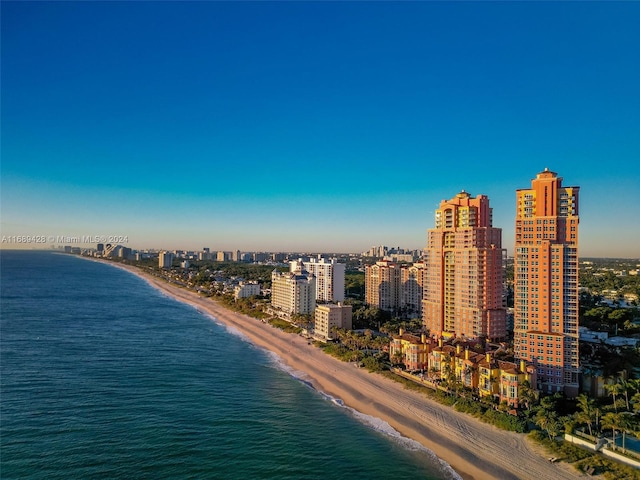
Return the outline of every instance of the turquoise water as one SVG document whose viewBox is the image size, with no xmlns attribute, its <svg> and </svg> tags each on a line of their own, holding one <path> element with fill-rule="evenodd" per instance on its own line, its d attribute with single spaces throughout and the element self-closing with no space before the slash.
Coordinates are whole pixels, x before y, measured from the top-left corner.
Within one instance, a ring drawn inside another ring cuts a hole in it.
<svg viewBox="0 0 640 480">
<path fill-rule="evenodd" d="M 73 479 L 77 478 L 124 479 L 162 479 L 237 478 L 280 479 L 458 478 L 451 469 L 413 442 L 399 438 L 379 421 L 356 414 L 298 380 L 271 355 L 251 345 L 242 338 L 191 307 L 164 296 L 137 277 L 111 266 L 51 252 L 5 252 L 1 252 L 1 333 L 0 474 L 3 479 Z"/>
<path fill-rule="evenodd" d="M 627 434 L 624 439 L 624 446 L 627 450 L 631 450 L 639 454 L 640 454 L 640 439 Z M 617 446 L 622 447 L 623 443 L 623 439 L 622 434 L 618 431 L 615 442 Z"/>
</svg>

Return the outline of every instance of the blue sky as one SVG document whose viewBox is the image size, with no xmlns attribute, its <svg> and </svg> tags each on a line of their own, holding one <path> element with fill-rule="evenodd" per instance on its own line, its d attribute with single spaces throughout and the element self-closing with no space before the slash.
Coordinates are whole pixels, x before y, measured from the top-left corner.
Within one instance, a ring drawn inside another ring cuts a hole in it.
<svg viewBox="0 0 640 480">
<path fill-rule="evenodd" d="M 564 184 L 581 186 L 581 256 L 640 257 L 640 29 L 640 3 L 568 2 L 353 2 L 1 2 L 2 108 L 1 208 L 2 235 L 127 235 L 131 248 L 198 248 L 287 251 L 362 251 L 379 244 L 423 249 L 438 203 L 462 190 L 491 197 L 495 226 L 503 228 L 503 245 L 512 253 L 516 188 L 527 188 L 535 174 L 547 167 L 564 178 Z"/>
</svg>

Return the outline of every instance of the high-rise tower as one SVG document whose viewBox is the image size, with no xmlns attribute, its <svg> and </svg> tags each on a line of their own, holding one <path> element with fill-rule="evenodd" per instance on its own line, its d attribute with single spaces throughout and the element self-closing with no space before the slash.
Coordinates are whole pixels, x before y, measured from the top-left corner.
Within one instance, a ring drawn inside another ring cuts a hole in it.
<svg viewBox="0 0 640 480">
<path fill-rule="evenodd" d="M 506 310 L 503 298 L 503 262 L 505 251 L 501 245 L 501 229 L 492 227 L 492 210 L 487 196 L 482 195 L 472 198 L 467 192 L 463 191 L 450 200 L 443 200 L 435 215 L 435 228 L 429 230 L 426 250 L 426 267 L 423 303 L 423 320 L 431 335 L 450 335 L 472 337 L 502 338 L 506 336 Z"/>
<path fill-rule="evenodd" d="M 400 316 L 404 318 L 411 318 L 420 317 L 425 267 L 423 263 L 404 264 L 388 261 L 379 261 L 372 265 L 365 265 L 365 300 L 367 304 Z"/>
<path fill-rule="evenodd" d="M 532 182 L 531 189 L 517 189 L 516 236 L 514 270 L 515 283 L 514 348 L 516 357 L 533 363 L 537 366 L 538 389 L 548 393 L 563 391 L 571 397 L 578 394 L 578 199 L 579 187 L 562 187 L 562 178 L 545 168 Z"/>
<path fill-rule="evenodd" d="M 401 276 L 401 265 L 394 262 L 384 261 L 379 261 L 372 265 L 365 265 L 365 300 L 368 305 L 374 306 L 382 310 L 393 312 L 397 312 L 400 306 Z"/>
<path fill-rule="evenodd" d="M 316 279 L 316 301 L 321 302 L 343 302 L 345 297 L 345 274 L 346 264 L 337 262 L 335 258 L 329 260 L 324 258 L 319 255 L 318 258 L 311 258 L 307 261 L 298 260 L 290 262 L 290 270 L 295 271 L 298 269 L 303 269 L 314 275 Z"/>
</svg>

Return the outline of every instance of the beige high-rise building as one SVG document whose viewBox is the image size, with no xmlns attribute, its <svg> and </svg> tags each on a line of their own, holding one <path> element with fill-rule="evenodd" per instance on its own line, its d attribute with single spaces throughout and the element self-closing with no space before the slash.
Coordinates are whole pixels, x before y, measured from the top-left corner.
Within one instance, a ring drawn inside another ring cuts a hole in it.
<svg viewBox="0 0 640 480">
<path fill-rule="evenodd" d="M 423 286 L 425 266 L 422 262 L 410 265 L 387 261 L 379 261 L 372 265 L 366 265 L 365 270 L 365 303 L 407 318 L 420 317 L 421 313 L 422 290 Z"/>
<path fill-rule="evenodd" d="M 365 266 L 365 300 L 368 305 L 374 306 L 382 310 L 393 312 L 398 310 L 400 302 L 401 269 L 399 264 L 387 261 L 379 261 L 374 264 Z"/>
<path fill-rule="evenodd" d="M 230 261 L 231 259 L 231 252 L 222 251 L 218 251 L 216 256 L 216 260 L 219 262 L 223 262 Z"/>
<path fill-rule="evenodd" d="M 569 396 L 577 396 L 579 367 L 578 348 L 578 214 L 579 187 L 563 187 L 561 178 L 554 172 L 545 169 L 532 180 L 530 189 L 520 189 L 516 191 L 516 235 L 514 269 L 514 351 L 516 358 L 535 363 L 537 370 L 538 388 L 548 393 L 563 391 Z"/>
<path fill-rule="evenodd" d="M 411 318 L 420 318 L 422 311 L 422 304 L 424 277 L 426 269 L 425 263 L 418 262 L 411 265 L 403 265 L 401 268 L 401 283 L 400 306 L 401 312 L 404 317 Z"/>
<path fill-rule="evenodd" d="M 174 257 L 174 254 L 170 252 L 165 251 L 161 251 L 163 252 L 160 252 L 158 257 L 159 261 L 159 268 L 171 268 Z"/>
<path fill-rule="evenodd" d="M 312 314 L 315 308 L 316 302 L 315 294 L 316 290 L 315 283 L 315 276 L 306 272 L 281 272 L 275 269 L 272 273 L 271 300 L 271 305 L 286 315 L 303 314 Z"/>
<path fill-rule="evenodd" d="M 463 336 L 473 338 L 485 337 L 498 340 L 506 336 L 506 305 L 503 297 L 504 259 L 506 253 L 501 244 L 501 229 L 492 226 L 492 210 L 487 196 L 481 194 L 473 199 L 469 193 L 463 191 L 450 200 L 443 200 L 435 213 L 435 228 L 429 229 L 425 258 L 426 267 L 423 302 L 423 319 L 432 336 Z"/>
</svg>

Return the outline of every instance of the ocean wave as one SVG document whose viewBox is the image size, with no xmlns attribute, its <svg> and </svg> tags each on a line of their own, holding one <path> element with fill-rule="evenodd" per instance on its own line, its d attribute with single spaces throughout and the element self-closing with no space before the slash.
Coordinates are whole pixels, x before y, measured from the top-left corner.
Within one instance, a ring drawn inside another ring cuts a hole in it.
<svg viewBox="0 0 640 480">
<path fill-rule="evenodd" d="M 203 310 L 196 305 L 190 304 L 197 312 L 206 317 L 210 319 L 215 324 L 224 328 L 226 332 L 232 335 L 237 337 L 246 342 L 253 344 L 249 337 L 242 332 L 236 328 L 225 323 L 221 321 L 216 317 L 207 311 Z"/>
<path fill-rule="evenodd" d="M 326 393 L 327 392 L 318 391 L 322 397 L 334 404 L 340 407 L 345 407 L 344 401 L 342 399 L 334 397 L 333 396 Z"/>
<path fill-rule="evenodd" d="M 419 451 L 427 453 L 433 460 L 439 463 L 446 478 L 453 480 L 462 480 L 462 477 L 446 462 L 438 457 L 435 453 L 418 442 L 414 440 L 404 436 L 385 421 L 373 416 L 364 414 L 348 406 L 343 406 L 359 421 L 372 429 L 390 437 L 404 447 L 412 451 Z"/>
<path fill-rule="evenodd" d="M 271 351 L 265 350 L 267 355 L 275 366 L 289 375 L 307 386 L 338 407 L 346 409 L 349 413 L 359 421 L 368 427 L 389 437 L 408 450 L 424 452 L 436 463 L 440 466 L 442 472 L 448 480 L 462 480 L 462 477 L 446 462 L 438 457 L 435 453 L 418 442 L 414 440 L 404 436 L 385 421 L 369 415 L 364 414 L 346 405 L 342 399 L 333 396 L 314 387 L 306 373 L 294 369 L 284 363 L 278 355 Z"/>
<path fill-rule="evenodd" d="M 262 349 L 270 360 L 272 365 L 288 374 L 295 379 L 303 383 L 312 389 L 316 390 L 311 381 L 309 376 L 304 372 L 295 369 L 284 363 L 282 359 L 274 352 L 264 349 Z"/>
</svg>

